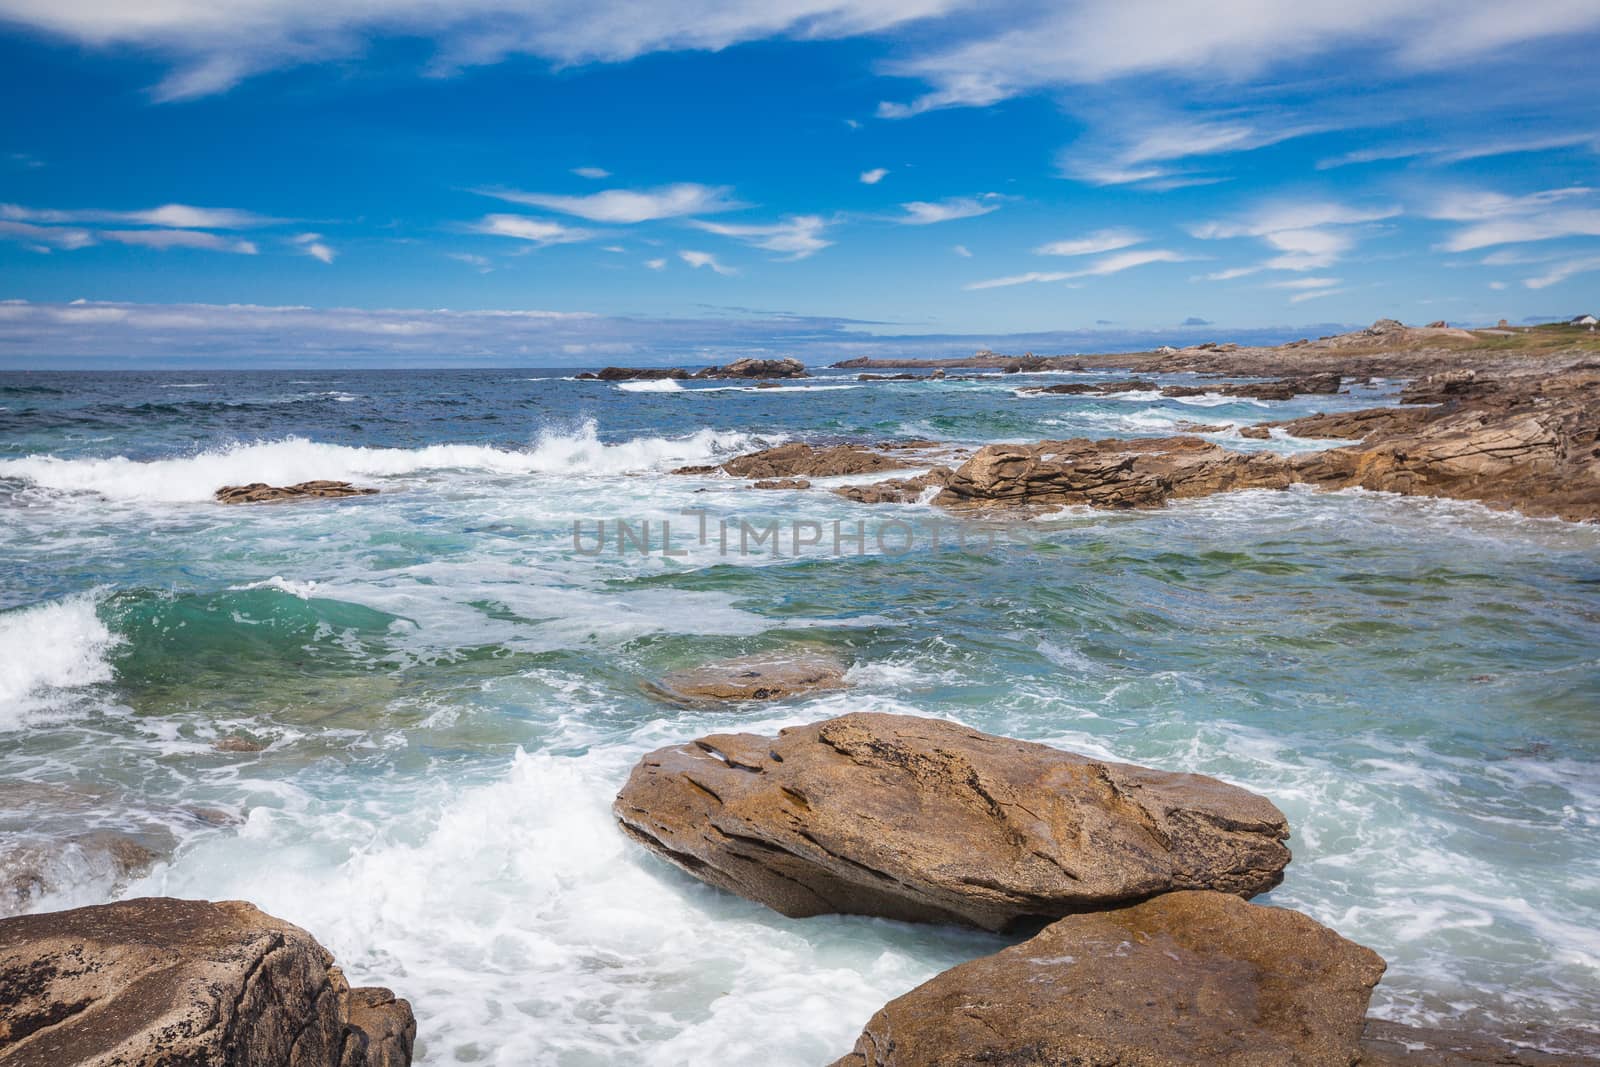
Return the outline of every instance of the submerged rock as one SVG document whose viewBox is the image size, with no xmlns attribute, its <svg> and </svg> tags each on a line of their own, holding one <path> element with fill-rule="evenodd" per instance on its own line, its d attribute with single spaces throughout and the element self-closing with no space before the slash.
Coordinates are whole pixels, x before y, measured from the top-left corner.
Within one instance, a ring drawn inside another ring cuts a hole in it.
<svg viewBox="0 0 1600 1067">
<path fill-rule="evenodd" d="M 1362 1039 L 1361 1067 L 1600 1067 L 1600 1059 L 1591 1054 L 1545 1051 L 1543 1047 L 1561 1043 L 1564 1036 L 1576 1036 L 1591 1050 L 1600 1049 L 1600 1034 L 1556 1035 L 1526 1032 L 1503 1035 L 1481 1034 L 1413 1027 L 1384 1020 L 1368 1019 Z"/>
<path fill-rule="evenodd" d="M 1062 918 L 1025 943 L 951 969 L 886 1005 L 867 1024 L 853 1051 L 833 1067 L 965 1067 L 976 1063 L 1011 1067 L 1285 1067 L 1348 1067 L 1358 1060 L 1365 1007 L 1385 965 L 1380 957 L 1297 912 L 1247 903 L 1234 896 L 1213 892 L 1176 892 L 1125 908 Z"/>
<path fill-rule="evenodd" d="M 1026 919 L 1058 916 L 1132 901 L 1176 889 L 1209 888 L 1248 896 L 1276 886 L 1289 859 L 1286 818 L 1267 799 L 1211 778 L 1106 762 L 1036 744 L 991 736 L 949 721 L 885 714 L 856 714 L 783 730 L 775 739 L 749 734 L 715 735 L 650 753 L 636 766 L 612 808 L 626 833 L 670 862 L 709 883 L 796 917 L 832 913 L 868 914 L 909 921 L 958 922 L 998 931 Z"/>
<path fill-rule="evenodd" d="M 804 693 L 845 688 L 845 664 L 827 651 L 806 649 L 756 654 L 670 673 L 648 688 L 674 702 L 692 704 L 783 699 Z"/>
<path fill-rule="evenodd" d="M 44 897 L 69 891 L 87 884 L 109 890 L 145 873 L 171 851 L 170 835 L 149 833 L 139 834 L 102 829 L 56 838 L 7 833 L 0 849 L 0 917 L 18 914 L 40 905 Z"/>
<path fill-rule="evenodd" d="M 585 372 L 574 376 L 579 380 L 619 381 L 638 380 L 662 380 L 666 379 L 679 380 L 690 378 L 689 372 L 682 368 L 635 368 L 611 366 L 604 368 L 598 372 Z"/>
<path fill-rule="evenodd" d="M 910 464 L 901 458 L 887 455 L 868 446 L 850 444 L 820 447 L 798 442 L 794 442 L 736 457 L 721 465 L 720 470 L 736 477 L 762 479 L 831 477 L 907 468 Z M 700 468 L 686 468 L 674 473 L 704 473 Z"/>
<path fill-rule="evenodd" d="M 263 913 L 247 903 L 141 898 L 112 904 L 0 920 L 0 1063 L 8 1067 L 58 1067 L 65 1064 L 236 1067 L 399 1067 L 409 1064 L 415 1028 L 409 1004 L 386 990 L 351 990 L 329 954 L 305 931 Z"/>
<path fill-rule="evenodd" d="M 357 486 L 345 481 L 315 480 L 288 486 L 273 486 L 260 482 L 236 486 L 225 486 L 215 491 L 215 500 L 225 504 L 261 503 L 316 498 L 338 498 L 375 494 L 379 491 L 375 488 Z"/>
</svg>

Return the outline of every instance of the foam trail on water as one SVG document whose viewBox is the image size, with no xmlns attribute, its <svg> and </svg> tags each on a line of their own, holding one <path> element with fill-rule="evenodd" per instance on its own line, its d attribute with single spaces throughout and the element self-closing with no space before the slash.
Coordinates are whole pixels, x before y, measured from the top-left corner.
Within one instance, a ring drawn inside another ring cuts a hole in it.
<svg viewBox="0 0 1600 1067">
<path fill-rule="evenodd" d="M 111 680 L 113 673 L 107 655 L 121 640 L 109 630 L 96 614 L 96 596 L 82 593 L 62 600 L 0 614 L 0 731 L 17 729 L 38 718 L 52 717 L 51 706 L 62 692 Z"/>
<path fill-rule="evenodd" d="M 627 381 L 618 383 L 617 388 L 622 391 L 629 392 L 683 392 L 682 386 L 672 379 L 654 379 L 650 380 Z"/>
<path fill-rule="evenodd" d="M 544 433 L 525 451 L 472 444 L 437 444 L 415 449 L 358 447 L 321 443 L 296 437 L 233 446 L 181 458 L 138 461 L 124 457 L 68 459 L 47 455 L 0 461 L 0 477 L 20 478 L 42 488 L 65 492 L 91 492 L 116 500 L 178 503 L 207 500 L 222 486 L 262 482 L 280 486 L 316 479 L 362 481 L 446 470 L 463 470 L 499 475 L 533 474 L 604 475 L 666 469 L 754 447 L 762 440 L 751 435 L 704 429 L 683 437 L 638 437 L 618 443 L 603 443 L 592 420 L 574 433 Z"/>
</svg>

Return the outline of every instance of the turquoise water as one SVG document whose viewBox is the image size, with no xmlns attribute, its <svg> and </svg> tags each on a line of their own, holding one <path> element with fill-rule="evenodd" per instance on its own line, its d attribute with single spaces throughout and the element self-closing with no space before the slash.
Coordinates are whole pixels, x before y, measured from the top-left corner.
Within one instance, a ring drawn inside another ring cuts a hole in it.
<svg viewBox="0 0 1600 1067">
<path fill-rule="evenodd" d="M 1295 860 L 1268 901 L 1305 910 L 1389 960 L 1374 1011 L 1426 1023 L 1588 1025 L 1600 1011 L 1600 530 L 1491 512 L 1473 505 L 1357 493 L 1245 492 L 1133 515 L 1066 511 L 1017 528 L 965 518 L 966 549 L 930 543 L 927 505 L 859 506 L 824 493 L 752 493 L 737 482 L 662 473 L 781 440 L 916 437 L 979 441 L 1168 433 L 1182 420 L 1234 424 L 1385 401 L 1389 387 L 1278 404 L 1151 396 L 1020 398 L 1017 378 L 861 385 L 844 375 L 775 389 L 575 383 L 562 371 L 0 376 L 0 776 L 6 782 L 0 828 L 15 849 L 99 828 L 137 836 L 165 858 L 133 884 L 77 853 L 57 860 L 42 909 L 147 893 L 246 899 L 312 930 L 357 981 L 390 984 L 417 1006 L 423 1061 L 577 1065 L 733 1062 L 815 1065 L 843 1053 L 876 1007 L 943 968 L 1005 943 L 989 935 L 847 917 L 793 921 L 699 885 L 622 841 L 607 812 L 615 791 L 642 752 L 711 731 L 774 729 L 859 709 L 928 714 L 1133 763 L 1213 774 L 1268 795 L 1290 816 Z M 655 703 L 640 684 L 678 666 L 802 642 L 829 647 L 851 663 L 851 690 L 744 711 L 692 712 Z M 718 520 L 868 524 L 864 551 L 726 555 L 692 537 L 689 509 Z M 384 491 L 353 501 L 226 509 L 208 501 L 220 484 L 346 477 Z M 572 525 L 672 520 L 687 556 L 575 552 Z M 911 552 L 879 551 L 872 531 L 894 521 L 913 525 Z M 1254 443 L 1227 429 L 1214 437 L 1237 447 L 1312 448 L 1289 438 Z M 242 736 L 262 752 L 216 752 L 213 742 Z"/>
</svg>

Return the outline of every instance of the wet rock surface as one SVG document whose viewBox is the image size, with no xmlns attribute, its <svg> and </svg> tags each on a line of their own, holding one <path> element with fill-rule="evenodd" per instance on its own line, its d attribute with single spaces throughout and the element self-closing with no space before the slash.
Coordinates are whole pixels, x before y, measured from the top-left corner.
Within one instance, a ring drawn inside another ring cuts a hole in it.
<svg viewBox="0 0 1600 1067">
<path fill-rule="evenodd" d="M 1229 894 L 1179 891 L 1122 909 L 1066 917 L 1019 946 L 955 967 L 886 1005 L 867 1024 L 854 1049 L 833 1067 L 964 1067 L 975 1064 L 1003 1064 L 1009 1067 L 1286 1067 L 1348 1067 L 1356 1062 L 1367 1002 L 1385 966 L 1378 956 L 1297 912 L 1251 904 Z"/>
<path fill-rule="evenodd" d="M 947 721 L 886 714 L 856 714 L 781 731 L 776 738 L 747 734 L 714 735 L 651 753 L 637 765 L 612 808 L 627 835 L 699 879 L 794 916 L 850 912 L 910 921 L 956 922 L 998 931 L 1019 922 L 1123 903 L 1178 889 L 1207 888 L 1249 896 L 1276 885 L 1289 858 L 1286 819 L 1267 799 L 1205 776 L 1169 773 L 1094 759 L 1032 743 L 996 737 Z"/>
<path fill-rule="evenodd" d="M 670 673 L 648 687 L 649 691 L 670 701 L 689 705 L 727 702 L 776 700 L 811 692 L 846 688 L 844 663 L 831 653 L 816 649 L 799 649 L 746 656 Z"/>
<path fill-rule="evenodd" d="M 329 954 L 306 932 L 243 903 L 141 898 L 112 904 L 0 920 L 0 1063 L 8 1067 L 60 1067 L 64 1065 L 202 1065 L 213 1067 L 404 1067 L 410 1060 L 415 1027 L 409 1005 L 384 989 L 351 990 Z"/>
<path fill-rule="evenodd" d="M 1383 1020 L 1369 1019 L 1362 1035 L 1360 1067 L 1600 1067 L 1600 1033 L 1576 1034 L 1553 1034 L 1531 1032 L 1503 1035 L 1482 1034 L 1414 1027 Z M 1591 1053 L 1556 1052 L 1542 1050 L 1573 1041 L 1581 1042 Z"/>
<path fill-rule="evenodd" d="M 229 504 L 270 503 L 306 499 L 339 498 L 377 494 L 377 488 L 357 486 L 345 481 L 315 480 L 287 486 L 273 486 L 263 483 L 221 487 L 213 494 L 219 503 Z"/>
</svg>

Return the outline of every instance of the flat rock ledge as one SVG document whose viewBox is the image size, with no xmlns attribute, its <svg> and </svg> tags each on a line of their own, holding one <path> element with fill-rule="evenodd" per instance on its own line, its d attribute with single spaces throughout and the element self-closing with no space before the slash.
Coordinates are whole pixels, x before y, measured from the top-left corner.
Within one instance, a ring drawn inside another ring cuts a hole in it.
<svg viewBox="0 0 1600 1067">
<path fill-rule="evenodd" d="M 377 494 L 376 488 L 357 486 L 347 481 L 315 480 L 287 486 L 273 486 L 263 483 L 220 487 L 214 494 L 216 501 L 226 504 L 270 503 L 294 500 L 321 498 L 339 498 Z"/>
<path fill-rule="evenodd" d="M 846 688 L 846 665 L 830 653 L 819 650 L 792 650 L 763 653 L 708 664 L 667 674 L 658 682 L 647 686 L 648 691 L 672 702 L 691 706 L 732 702 L 778 700 L 808 693 Z"/>
<path fill-rule="evenodd" d="M 832 1067 L 956 1067 L 982 1063 L 1017 1067 L 1291 1067 L 1349 1067 L 1361 1057 L 1360 1041 L 1370 992 L 1386 968 L 1380 957 L 1297 912 L 1248 903 L 1230 894 L 1196 891 L 1169 893 L 1132 907 L 1067 917 L 1055 922 L 1029 941 L 953 968 L 886 1005 L 868 1022 L 853 1051 Z"/>
<path fill-rule="evenodd" d="M 1211 778 L 1100 761 L 1038 744 L 991 736 L 955 723 L 912 716 L 855 714 L 780 731 L 776 739 L 750 734 L 715 735 L 657 751 L 641 759 L 615 801 L 613 811 L 627 835 L 697 878 L 795 917 L 842 912 L 1004 930 L 1018 923 L 1129 903 L 1174 890 L 1205 888 L 1249 897 L 1276 886 L 1289 859 L 1286 818 L 1268 799 Z"/>
<path fill-rule="evenodd" d="M 176 1067 L 405 1067 L 410 1063 L 415 1027 L 409 1003 L 380 988 L 351 989 L 329 954 L 307 932 L 238 901 L 214 902 L 141 897 L 123 902 L 0 920 L 0 1065 L 7 1067 Z"/>
</svg>

